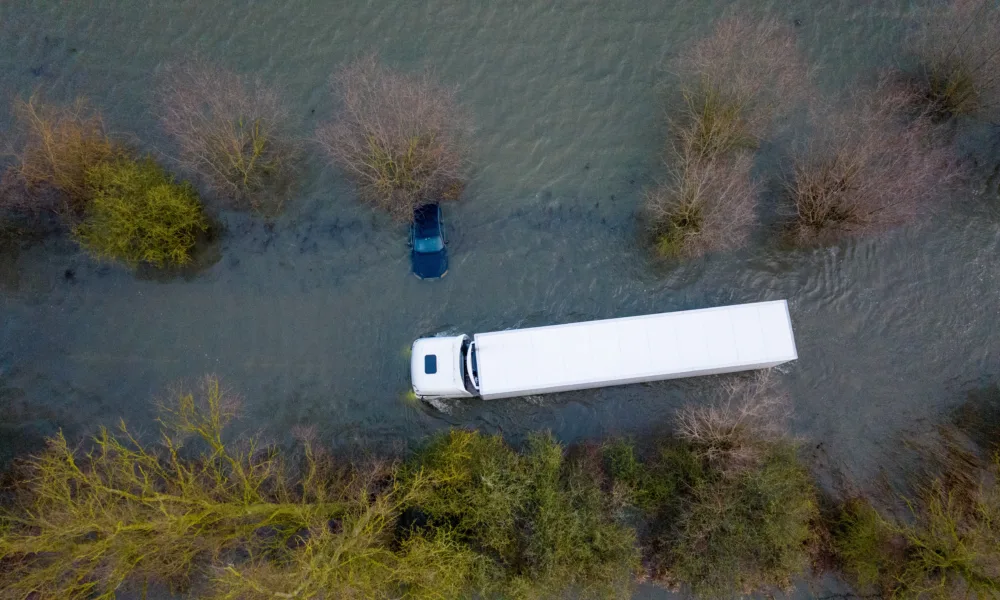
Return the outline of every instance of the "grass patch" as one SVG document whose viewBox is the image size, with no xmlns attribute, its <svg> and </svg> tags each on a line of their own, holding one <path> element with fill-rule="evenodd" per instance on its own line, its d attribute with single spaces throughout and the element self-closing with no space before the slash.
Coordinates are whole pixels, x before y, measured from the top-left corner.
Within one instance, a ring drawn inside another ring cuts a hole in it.
<svg viewBox="0 0 1000 600">
<path fill-rule="evenodd" d="M 205 231 L 208 227 L 198 196 L 190 184 L 176 182 L 150 158 L 135 160 L 122 158 L 113 162 L 101 163 L 89 169 L 86 177 L 90 198 L 82 221 L 74 228 L 74 237 L 96 259 L 119 261 L 131 266 L 146 263 L 159 267 L 188 264 L 199 231 Z"/>
<path fill-rule="evenodd" d="M 362 198 L 400 220 L 411 221 L 413 209 L 424 202 L 458 199 L 464 186 L 467 163 L 467 140 L 471 127 L 469 119 L 457 103 L 454 90 L 441 86 L 427 73 L 413 75 L 397 72 L 383 66 L 372 55 L 346 66 L 333 78 L 333 87 L 342 104 L 337 117 L 317 130 L 316 139 L 333 163 L 356 181 Z"/>
</svg>

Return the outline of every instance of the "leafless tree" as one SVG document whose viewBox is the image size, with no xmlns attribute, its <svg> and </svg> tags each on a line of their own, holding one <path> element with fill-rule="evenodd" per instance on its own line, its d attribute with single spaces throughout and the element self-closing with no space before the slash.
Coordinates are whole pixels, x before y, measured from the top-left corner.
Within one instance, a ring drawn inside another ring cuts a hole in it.
<svg viewBox="0 0 1000 600">
<path fill-rule="evenodd" d="M 426 201 L 457 199 L 464 184 L 467 165 L 467 139 L 471 130 L 471 121 L 456 100 L 455 90 L 438 84 L 430 73 L 407 74 L 384 67 L 374 56 L 367 56 L 348 65 L 333 76 L 332 87 L 340 102 L 340 108 L 334 120 L 321 126 L 316 133 L 317 140 L 332 162 L 356 181 L 362 198 L 400 220 L 411 220 L 414 207 Z"/>
<path fill-rule="evenodd" d="M 237 207 L 267 212 L 277 212 L 285 198 L 300 154 L 300 144 L 294 139 L 289 113 L 277 91 L 263 84 L 259 78 L 250 78 L 198 60 L 168 68 L 156 95 L 156 106 L 164 129 L 176 142 L 180 151 L 178 159 L 182 167 L 201 178 L 216 193 Z"/>
<path fill-rule="evenodd" d="M 815 121 L 816 137 L 797 154 L 793 175 L 784 183 L 790 200 L 789 231 L 794 242 L 802 244 L 829 242 L 844 236 L 878 231 L 910 220 L 917 215 L 928 211 L 960 174 L 960 167 L 948 147 L 935 141 L 935 133 L 927 116 L 912 117 L 907 111 L 913 100 L 910 92 L 892 86 L 885 80 L 874 89 L 860 92 L 847 102 L 821 112 Z"/>
<path fill-rule="evenodd" d="M 776 390 L 769 371 L 761 371 L 749 375 L 741 376 L 728 382 L 716 400 L 708 404 L 692 404 L 684 407 L 677 413 L 677 435 L 690 443 L 708 459 L 720 465 L 724 471 L 733 470 L 737 471 L 757 463 L 765 450 L 764 445 L 786 436 L 786 421 L 791 412 L 788 396 Z"/>
</svg>

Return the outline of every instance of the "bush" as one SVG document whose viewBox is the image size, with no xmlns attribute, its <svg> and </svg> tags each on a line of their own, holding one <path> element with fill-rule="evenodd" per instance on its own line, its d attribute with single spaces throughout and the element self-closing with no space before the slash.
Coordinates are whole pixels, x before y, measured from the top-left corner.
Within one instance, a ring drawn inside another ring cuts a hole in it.
<svg viewBox="0 0 1000 600">
<path fill-rule="evenodd" d="M 317 597 L 393 599 L 456 597 L 464 588 L 478 558 L 443 528 L 430 532 L 396 532 L 402 507 L 413 502 L 427 486 L 421 475 L 411 479 L 404 491 L 394 479 L 392 462 L 341 468 L 307 439 L 302 442 L 301 467 L 290 466 L 289 456 L 252 438 L 224 443 L 223 430 L 235 414 L 233 399 L 210 377 L 199 394 L 178 393 L 171 404 L 161 407 L 159 444 L 146 444 L 122 423 L 116 434 L 104 429 L 93 439 L 93 449 L 83 455 L 70 447 L 61 433 L 50 440 L 46 452 L 26 462 L 26 473 L 13 511 L 5 513 L 0 530 L 0 585 L 5 597 L 65 598 L 69 600 L 110 599 L 118 593 L 160 583 L 180 592 L 199 583 L 198 597 L 234 598 Z"/>
<path fill-rule="evenodd" d="M 860 586 L 873 588 L 888 598 L 993 598 L 1000 595 L 1000 455 L 994 454 L 985 461 L 973 454 L 954 430 L 944 428 L 935 442 L 916 445 L 917 468 L 907 479 L 908 491 L 901 496 L 906 509 L 901 512 L 892 510 L 897 503 L 890 497 L 887 510 L 879 510 L 866 498 L 852 498 L 843 504 L 832 527 L 833 548 L 843 568 Z"/>
<path fill-rule="evenodd" d="M 710 251 L 733 249 L 744 245 L 757 218 L 755 213 L 759 184 L 752 178 L 753 152 L 773 121 L 793 108 L 808 87 L 809 74 L 796 49 L 792 34 L 773 19 L 755 20 L 737 16 L 720 19 L 710 35 L 683 52 L 671 66 L 679 81 L 679 97 L 668 105 L 668 120 L 671 132 L 667 155 L 668 176 L 666 181 L 645 194 L 645 210 L 656 253 L 666 257 L 695 257 Z"/>
<path fill-rule="evenodd" d="M 929 121 L 924 118 L 906 121 L 902 113 L 912 99 L 908 93 L 890 89 L 884 81 L 878 88 L 855 96 L 848 111 L 829 111 L 818 118 L 816 139 L 795 158 L 794 173 L 784 186 L 792 205 L 787 230 L 792 243 L 803 245 L 832 242 L 844 237 L 875 232 L 906 222 L 932 209 L 934 201 L 943 195 L 959 175 L 959 167 L 949 150 L 935 142 Z"/>
<path fill-rule="evenodd" d="M 467 162 L 466 140 L 470 131 L 470 122 L 455 100 L 455 92 L 436 83 L 428 73 L 412 75 L 397 72 L 381 66 L 375 57 L 369 56 L 347 66 L 333 78 L 334 91 L 341 101 L 340 111 L 333 121 L 320 127 L 316 134 L 317 140 L 335 166 L 339 167 L 356 181 L 363 199 L 401 220 L 412 220 L 413 209 L 424 202 L 457 199 L 464 185 Z"/>
<path fill-rule="evenodd" d="M 886 522 L 868 501 L 862 498 L 852 498 L 843 505 L 832 528 L 832 538 L 833 550 L 844 572 L 862 589 L 875 587 L 886 596 L 891 596 L 891 587 L 886 590 L 886 583 L 896 579 L 898 572 L 895 568 L 902 560 L 899 544 L 892 526 Z"/>
<path fill-rule="evenodd" d="M 746 594 L 772 587 L 785 587 L 808 568 L 816 541 L 813 527 L 819 517 L 815 487 L 807 470 L 798 462 L 795 445 L 786 438 L 781 424 L 787 411 L 785 401 L 769 385 L 765 377 L 741 380 L 729 387 L 723 397 L 708 406 L 690 406 L 680 411 L 678 437 L 664 443 L 648 467 L 641 488 L 646 498 L 646 510 L 653 515 L 653 540 L 649 544 L 654 577 L 663 582 L 689 585 L 696 595 L 718 597 Z"/>
<path fill-rule="evenodd" d="M 787 115 L 807 93 L 810 74 L 796 47 L 795 37 L 789 29 L 772 18 L 757 19 L 737 15 L 722 18 L 715 26 L 711 34 L 688 48 L 670 66 L 679 81 L 680 99 L 668 108 L 671 128 L 677 136 L 686 140 L 699 158 L 714 158 L 736 150 L 754 149 L 776 118 Z"/>
<path fill-rule="evenodd" d="M 741 376 L 723 384 L 720 397 L 712 402 L 704 404 L 691 404 L 681 408 L 677 416 L 677 437 L 688 444 L 698 456 L 725 472 L 751 467 L 761 460 L 761 454 L 771 452 L 767 444 L 781 441 L 786 437 L 785 424 L 790 411 L 787 397 L 775 390 L 768 371 L 753 374 Z"/>
<path fill-rule="evenodd" d="M 179 144 L 181 165 L 204 180 L 212 190 L 236 205 L 258 211 L 275 212 L 281 207 L 300 152 L 298 145 L 290 134 L 290 119 L 287 109 L 275 91 L 267 87 L 258 79 L 250 79 L 206 63 L 195 63 L 171 68 L 157 94 L 157 104 L 163 128 Z"/>
<path fill-rule="evenodd" d="M 71 448 L 61 433 L 50 439 L 46 452 L 26 462 L 27 475 L 14 513 L 5 515 L 0 560 L 5 564 L 0 583 L 9 596 L 79 599 L 112 598 L 120 587 L 148 580 L 184 587 L 197 565 L 237 547 L 281 545 L 309 521 L 309 515 L 316 507 L 297 504 L 283 484 L 280 460 L 260 454 L 260 447 L 254 439 L 240 450 L 221 443 L 221 430 L 232 416 L 230 401 L 215 379 L 208 379 L 201 395 L 179 394 L 170 419 L 165 415 L 159 446 L 145 446 L 122 422 L 116 434 L 104 429 L 93 439 L 93 449 L 82 455 Z M 204 448 L 193 460 L 182 459 L 181 443 L 187 436 L 195 436 Z M 273 526 L 274 538 L 254 538 L 255 530 Z"/>
<path fill-rule="evenodd" d="M 676 156 L 668 180 L 645 193 L 645 208 L 657 253 L 664 257 L 696 257 L 708 252 L 738 248 L 745 244 L 756 221 L 756 209 L 759 184 L 751 176 L 752 156 L 744 151 L 734 156 L 710 160 L 697 157 L 696 152 L 686 149 Z"/>
<path fill-rule="evenodd" d="M 768 445 L 762 455 L 760 464 L 728 476 L 721 472 L 708 470 L 703 478 L 697 479 L 682 502 L 678 520 L 668 538 L 670 553 L 670 573 L 678 582 L 689 584 L 697 596 L 728 597 L 773 587 L 790 588 L 792 578 L 804 574 L 810 565 L 810 547 L 814 540 L 813 525 L 819 516 L 814 485 L 808 472 L 797 460 L 795 446 L 784 443 Z"/>
<path fill-rule="evenodd" d="M 43 188 L 52 188 L 62 194 L 62 210 L 73 221 L 83 213 L 90 195 L 86 180 L 87 172 L 98 165 L 123 154 L 123 149 L 111 139 L 105 129 L 101 115 L 80 98 L 72 105 L 45 104 L 35 95 L 26 100 L 15 101 L 14 108 L 20 146 L 15 152 L 16 164 L 11 168 L 17 178 L 37 194 Z"/>
<path fill-rule="evenodd" d="M 485 579 L 479 584 L 481 593 L 509 598 L 536 598 L 559 597 L 572 591 L 581 597 L 629 597 L 632 578 L 638 567 L 638 554 L 633 530 L 615 523 L 610 516 L 610 499 L 601 487 L 600 455 L 584 453 L 568 458 L 551 436 L 532 436 L 524 453 L 519 455 L 504 444 L 501 439 L 464 431 L 453 431 L 435 440 L 411 463 L 410 472 L 422 473 L 434 482 L 430 493 L 421 498 L 414 508 L 427 518 L 430 526 L 449 525 L 492 563 L 484 572 Z"/>
<path fill-rule="evenodd" d="M 938 479 L 924 490 L 916 502 L 910 502 L 915 521 L 896 527 L 906 544 L 906 559 L 898 576 L 898 595 L 915 598 L 922 597 L 942 598 L 965 597 L 987 598 L 1000 596 L 1000 492 L 997 488 L 996 477 L 1000 475 L 1000 459 L 994 458 L 983 483 L 975 490 L 970 503 L 963 500 L 964 491 L 951 488 Z"/>
<path fill-rule="evenodd" d="M 918 66 L 909 78 L 917 99 L 935 120 L 940 121 L 963 115 L 978 115 L 993 119 L 1000 113 L 1000 13 L 990 0 L 953 0 L 945 5 L 937 5 L 921 14 L 924 23 L 910 39 L 909 46 Z"/>
<path fill-rule="evenodd" d="M 86 250 L 98 259 L 118 260 L 132 266 L 145 262 L 159 267 L 189 263 L 198 232 L 206 230 L 208 226 L 196 193 L 189 183 L 177 184 L 151 159 L 136 160 L 124 158 L 112 162 L 100 163 L 88 169 L 86 179 L 90 199 L 83 219 L 74 230 L 74 236 Z"/>
<path fill-rule="evenodd" d="M 1000 494 L 997 490 L 995 477 L 1000 473 L 1000 467 L 995 458 L 980 484 L 973 490 L 956 489 L 936 478 L 914 498 L 907 501 L 911 513 L 909 517 L 897 520 L 884 518 L 869 505 L 849 504 L 843 509 L 840 528 L 835 530 L 835 548 L 846 571 L 862 585 L 874 585 L 888 596 L 902 598 L 948 598 L 963 597 L 988 598 L 1000 595 Z M 971 491 L 971 499 L 964 498 Z"/>
</svg>

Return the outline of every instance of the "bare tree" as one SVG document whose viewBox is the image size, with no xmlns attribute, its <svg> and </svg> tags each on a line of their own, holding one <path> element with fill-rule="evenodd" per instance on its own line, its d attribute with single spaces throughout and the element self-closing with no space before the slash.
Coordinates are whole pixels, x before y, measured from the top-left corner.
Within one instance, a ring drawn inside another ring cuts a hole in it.
<svg viewBox="0 0 1000 600">
<path fill-rule="evenodd" d="M 467 163 L 467 139 L 471 129 L 471 121 L 456 101 L 455 90 L 439 85 L 429 73 L 406 74 L 383 67 L 374 56 L 367 56 L 345 67 L 333 77 L 332 87 L 342 106 L 333 121 L 323 125 L 316 132 L 317 140 L 332 162 L 356 181 L 363 199 L 401 220 L 412 219 L 413 208 L 427 201 L 457 199 L 464 185 Z"/>
<path fill-rule="evenodd" d="M 959 175 L 960 169 L 950 150 L 935 141 L 930 119 L 925 116 L 912 118 L 905 114 L 913 100 L 910 92 L 893 87 L 885 79 L 874 89 L 860 92 L 847 102 L 825 110 L 815 119 L 816 137 L 798 153 L 792 176 L 784 183 L 792 205 L 789 217 L 789 231 L 794 242 L 802 244 L 827 242 L 846 236 L 881 230 L 908 221 L 931 208 Z"/>
<path fill-rule="evenodd" d="M 290 116 L 278 93 L 255 78 L 248 78 L 200 60 L 169 68 L 156 94 L 156 104 L 164 130 L 177 142 L 180 152 L 178 159 L 182 167 L 202 178 L 212 190 L 236 206 L 267 212 L 276 212 L 285 200 L 300 152 L 299 143 L 293 138 Z"/>
<path fill-rule="evenodd" d="M 924 22 L 909 39 L 909 48 L 919 64 L 911 80 L 918 99 L 929 108 L 933 117 L 940 120 L 959 115 L 978 115 L 994 120 L 1000 117 L 1000 9 L 994 0 L 952 0 L 942 5 L 935 5 L 920 14 Z"/>
<path fill-rule="evenodd" d="M 724 471 L 739 470 L 756 464 L 767 449 L 762 446 L 786 436 L 786 421 L 791 412 L 787 395 L 778 392 L 773 385 L 769 372 L 765 370 L 729 381 L 716 400 L 708 404 L 692 404 L 684 407 L 677 413 L 677 433 L 679 437 L 689 442 L 706 458 L 720 465 Z"/>
<path fill-rule="evenodd" d="M 668 166 L 671 170 L 667 180 L 645 193 L 645 208 L 658 252 L 664 256 L 694 257 L 708 252 L 738 248 L 745 244 L 755 223 L 759 183 L 751 174 L 753 155 L 746 151 L 711 160 L 702 157 L 690 145 L 686 145 Z"/>
</svg>

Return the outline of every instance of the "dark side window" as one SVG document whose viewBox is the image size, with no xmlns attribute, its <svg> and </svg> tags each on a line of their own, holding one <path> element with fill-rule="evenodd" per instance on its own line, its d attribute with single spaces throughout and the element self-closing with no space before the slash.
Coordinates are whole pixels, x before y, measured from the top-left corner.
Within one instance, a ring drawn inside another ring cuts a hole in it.
<svg viewBox="0 0 1000 600">
<path fill-rule="evenodd" d="M 435 374 L 437 371 L 437 364 L 436 355 L 432 354 L 427 354 L 429 355 L 425 355 L 424 362 L 424 368 L 426 374 Z"/>
</svg>

